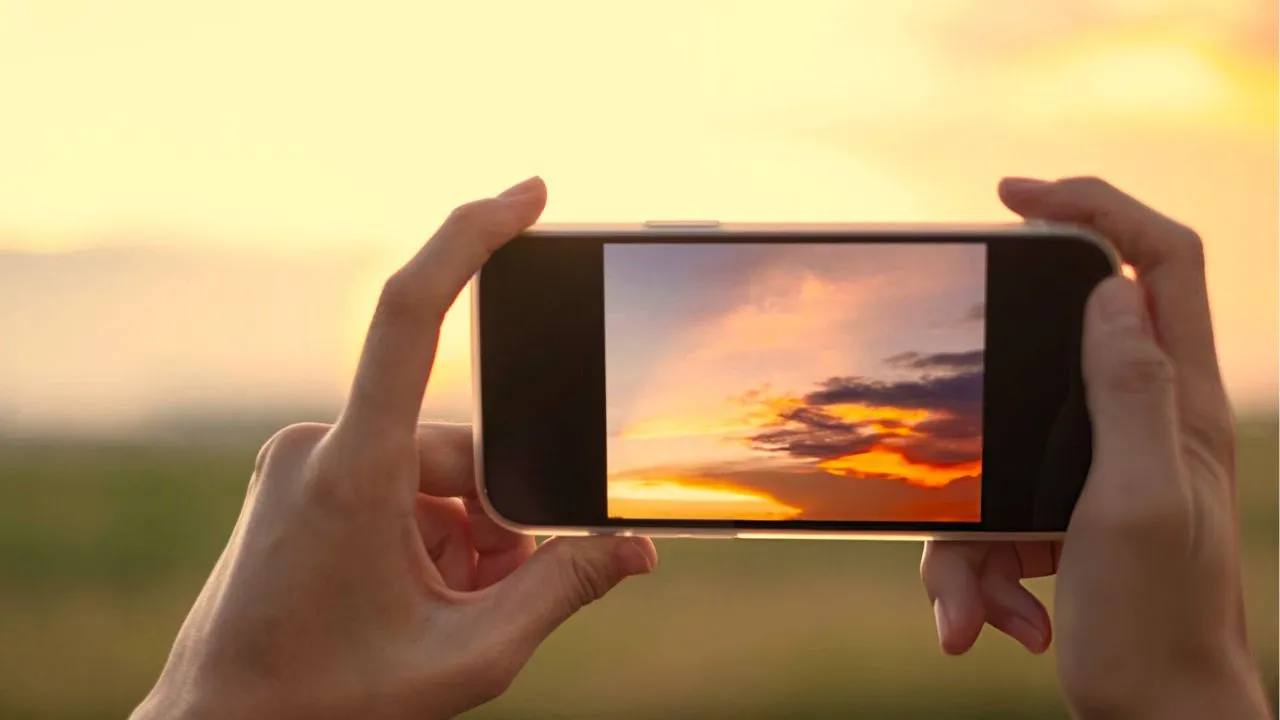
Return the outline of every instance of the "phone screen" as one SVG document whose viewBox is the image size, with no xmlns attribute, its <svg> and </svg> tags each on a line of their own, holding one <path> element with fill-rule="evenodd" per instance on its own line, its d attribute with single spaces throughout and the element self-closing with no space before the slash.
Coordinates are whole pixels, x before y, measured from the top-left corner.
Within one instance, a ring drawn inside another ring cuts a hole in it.
<svg viewBox="0 0 1280 720">
<path fill-rule="evenodd" d="M 605 244 L 603 259 L 608 515 L 612 519 L 918 522 L 977 522 L 981 521 L 983 365 L 985 343 L 986 245 L 969 243 L 785 244 L 633 244 Z"/>
<path fill-rule="evenodd" d="M 755 530 L 1059 532 L 1065 529 L 1091 463 L 1091 434 L 1080 371 L 1080 342 L 1085 301 L 1094 286 L 1116 270 L 1104 248 L 1080 235 L 856 235 L 692 233 L 543 234 L 522 235 L 498 251 L 481 272 L 475 295 L 481 486 L 493 511 L 515 524 L 546 528 L 735 528 Z"/>
</svg>

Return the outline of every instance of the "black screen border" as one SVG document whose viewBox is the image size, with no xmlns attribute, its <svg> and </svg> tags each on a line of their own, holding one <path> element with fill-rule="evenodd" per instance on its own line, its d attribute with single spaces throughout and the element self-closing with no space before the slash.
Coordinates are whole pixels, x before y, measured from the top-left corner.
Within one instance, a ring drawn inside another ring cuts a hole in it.
<svg viewBox="0 0 1280 720">
<path fill-rule="evenodd" d="M 907 533 L 954 532 L 1063 532 L 1088 470 L 1090 432 L 1079 369 L 1079 345 L 1085 299 L 1097 282 L 1116 271 L 1110 254 L 1087 236 L 1071 233 L 1018 236 L 1006 234 L 800 233 L 543 232 L 524 234 L 497 251 L 479 276 L 476 289 L 477 385 L 481 392 L 483 490 L 492 509 L 509 522 L 528 527 Z M 605 244 L 691 243 L 758 244 L 984 244 L 987 249 L 987 314 L 984 332 L 983 464 L 981 520 L 973 522 L 674 520 L 608 518 L 606 486 L 604 295 L 603 257 Z"/>
</svg>

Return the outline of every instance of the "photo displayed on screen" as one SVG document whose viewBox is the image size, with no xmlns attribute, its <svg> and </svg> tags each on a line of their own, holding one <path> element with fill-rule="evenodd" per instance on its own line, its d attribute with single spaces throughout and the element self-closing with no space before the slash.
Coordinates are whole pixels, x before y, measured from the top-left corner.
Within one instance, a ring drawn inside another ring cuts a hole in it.
<svg viewBox="0 0 1280 720">
<path fill-rule="evenodd" d="M 608 480 L 608 514 L 613 519 L 885 522 L 976 522 L 981 519 L 982 417 L 986 266 L 984 243 L 897 243 L 728 244 L 688 243 L 606 243 L 604 256 Z"/>
</svg>

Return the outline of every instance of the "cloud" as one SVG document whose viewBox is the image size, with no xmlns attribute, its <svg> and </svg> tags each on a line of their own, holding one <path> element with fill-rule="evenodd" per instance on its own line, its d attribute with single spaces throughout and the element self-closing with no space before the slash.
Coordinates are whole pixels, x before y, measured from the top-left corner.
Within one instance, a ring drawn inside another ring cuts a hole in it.
<svg viewBox="0 0 1280 720">
<path fill-rule="evenodd" d="M 758 449 L 773 452 L 782 452 L 797 458 L 825 460 L 866 452 L 872 449 L 884 439 L 884 434 L 876 430 L 871 422 L 851 422 L 841 420 L 821 408 L 802 406 L 782 411 L 770 428 L 757 433 L 750 438 L 751 445 Z"/>
<path fill-rule="evenodd" d="M 939 439 L 956 440 L 980 437 L 982 428 L 981 417 L 974 415 L 966 415 L 937 418 L 923 421 L 915 425 L 913 429 Z"/>
<path fill-rule="evenodd" d="M 802 509 L 797 519 L 843 521 L 855 520 L 872 521 L 977 521 L 981 516 L 981 482 L 979 477 L 972 475 L 959 478 L 945 486 L 926 488 L 903 482 L 898 478 L 866 477 L 853 481 L 815 467 L 788 472 L 773 470 L 746 471 L 718 476 L 723 480 L 736 486 L 765 493 L 788 506 Z"/>
<path fill-rule="evenodd" d="M 972 438 L 978 442 L 940 442 L 935 438 L 925 435 L 920 439 L 906 442 L 900 445 L 901 456 L 910 463 L 940 467 L 946 467 L 964 465 L 981 462 L 981 444 L 980 437 Z"/>
<path fill-rule="evenodd" d="M 892 368 L 897 379 L 889 380 L 856 375 L 835 375 L 808 387 L 770 383 L 733 396 L 733 405 L 745 420 L 741 432 L 731 439 L 755 451 L 749 459 L 731 463 L 699 461 L 652 466 L 611 474 L 611 512 L 627 512 L 632 517 L 717 517 L 790 518 L 816 520 L 917 521 L 978 521 L 981 511 L 983 350 L 947 352 L 904 352 L 880 360 L 881 367 Z"/>
<path fill-rule="evenodd" d="M 621 245 L 606 252 L 606 346 L 609 401 L 624 410 L 616 427 L 625 432 L 634 424 L 706 415 L 729 397 L 762 383 L 808 389 L 816 379 L 873 367 L 898 349 L 916 349 L 913 327 L 875 309 L 889 305 L 907 316 L 948 327 L 950 343 L 963 336 L 961 348 L 980 344 L 981 326 L 955 328 L 955 315 L 982 298 L 985 250 L 977 245 L 876 244 L 852 246 L 840 243 L 731 245 L 696 244 Z"/>
<path fill-rule="evenodd" d="M 971 370 L 954 374 L 925 377 L 917 380 L 890 382 L 870 380 L 860 377 L 832 377 L 822 383 L 821 389 L 808 394 L 803 398 L 809 405 L 824 406 L 843 404 L 856 404 L 937 411 L 953 415 L 975 414 L 980 408 L 983 389 L 983 372 Z"/>
<path fill-rule="evenodd" d="M 983 365 L 984 353 L 983 349 L 964 352 L 948 352 L 929 354 L 922 354 L 914 351 L 901 353 L 885 359 L 885 363 L 898 368 L 927 370 L 932 369 L 942 369 L 951 371 L 981 369 Z"/>
<path fill-rule="evenodd" d="M 831 474 L 862 479 L 892 480 L 937 488 L 980 474 L 982 445 L 982 349 L 962 352 L 931 353 L 905 352 L 886 359 L 885 364 L 919 373 L 917 378 L 888 382 L 854 376 L 828 378 L 819 388 L 800 397 L 778 401 L 752 395 L 774 415 L 747 439 L 751 448 L 814 465 Z"/>
</svg>

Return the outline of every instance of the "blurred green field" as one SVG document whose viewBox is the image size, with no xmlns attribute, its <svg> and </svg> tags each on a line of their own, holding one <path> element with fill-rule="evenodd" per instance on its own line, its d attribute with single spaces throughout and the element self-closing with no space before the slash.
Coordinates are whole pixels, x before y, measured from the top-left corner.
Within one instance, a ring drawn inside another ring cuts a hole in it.
<svg viewBox="0 0 1280 720">
<path fill-rule="evenodd" d="M 662 566 L 656 575 L 629 581 L 606 601 L 588 608 L 548 642 L 505 697 L 472 715 L 476 718 L 818 718 L 850 716 L 884 718 L 1065 718 L 1055 684 L 1052 654 L 1034 659 L 996 634 L 986 634 L 966 658 L 944 658 L 936 650 L 931 613 L 916 578 L 919 545 L 912 543 L 670 541 L 661 544 Z M 142 697 L 163 663 L 170 641 L 232 527 L 256 446 L 65 442 L 0 443 L 0 718 L 121 718 Z M 1242 425 L 1240 486 L 1251 635 L 1275 698 L 1277 669 L 1277 425 L 1274 419 Z M 1047 598 L 1053 586 L 1047 581 L 1036 585 Z"/>
</svg>

